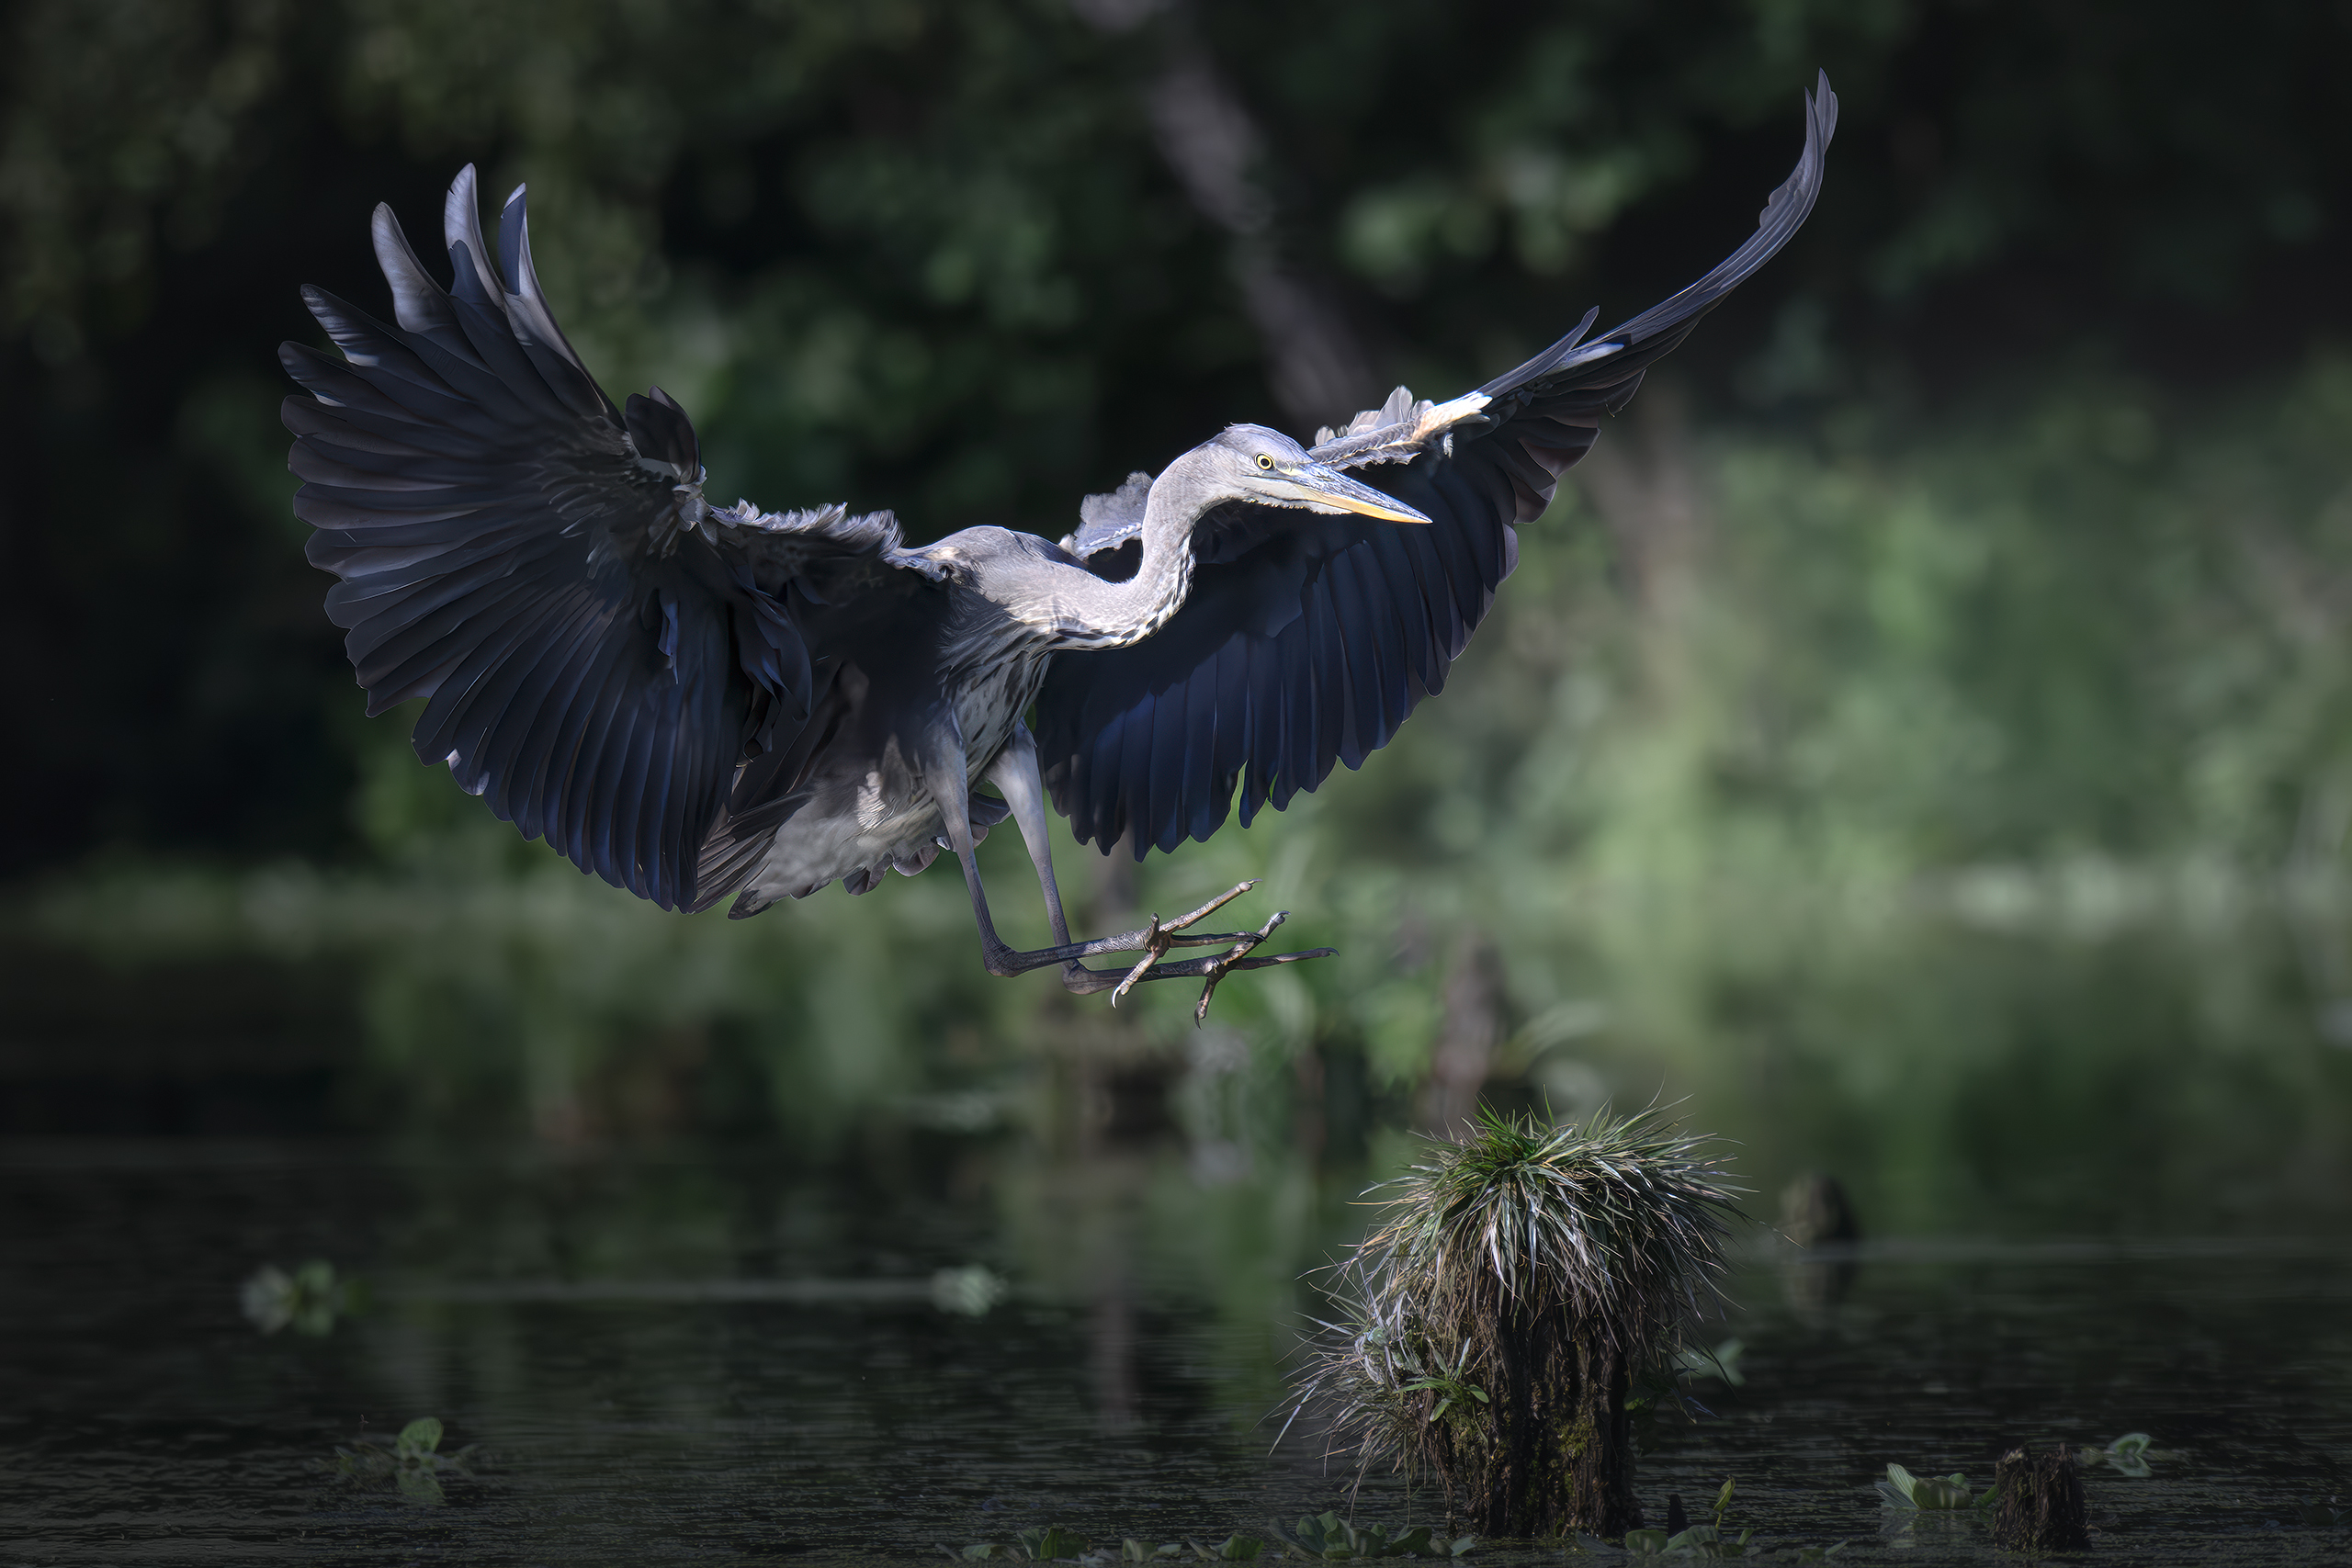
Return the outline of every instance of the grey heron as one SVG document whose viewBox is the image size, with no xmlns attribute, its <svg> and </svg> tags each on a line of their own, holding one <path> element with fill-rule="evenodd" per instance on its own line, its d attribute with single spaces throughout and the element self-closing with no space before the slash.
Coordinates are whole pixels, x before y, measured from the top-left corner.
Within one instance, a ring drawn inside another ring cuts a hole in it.
<svg viewBox="0 0 2352 1568">
<path fill-rule="evenodd" d="M 1081 527 L 1061 539 L 975 526 L 910 548 L 891 514 L 713 505 L 686 413 L 658 387 L 614 406 L 559 328 L 534 269 L 521 186 L 505 202 L 494 254 L 482 229 L 473 169 L 458 175 L 442 213 L 452 287 L 426 273 L 387 206 L 373 214 L 374 253 L 393 294 L 390 325 L 313 287 L 303 297 L 342 356 L 289 342 L 280 357 L 306 392 L 284 402 L 310 560 L 338 577 L 326 600 L 372 714 L 423 697 L 413 745 L 516 828 L 612 884 L 670 909 L 704 910 L 732 895 L 737 917 L 840 883 L 860 894 L 949 850 L 962 864 L 989 973 L 1006 976 L 1050 966 L 1077 992 L 1181 976 L 1204 981 L 1197 1018 L 1225 974 L 1329 953 L 1254 954 L 1284 916 L 1250 932 L 1193 930 L 1250 883 L 1175 920 L 1091 942 L 1072 942 L 1049 860 L 1047 800 L 1106 853 L 1125 838 L 1136 857 L 1214 834 L 1238 799 L 1241 823 L 1363 761 L 1442 681 L 1516 562 L 1516 537 L 1656 361 L 1796 232 L 1817 197 L 1838 108 L 1825 74 L 1807 99 L 1804 151 L 1745 243 L 1694 285 L 1588 343 L 1597 311 L 1533 359 L 1446 403 L 1416 400 L 1405 389 L 1307 447 L 1270 429 L 1239 423 L 1081 509 Z M 1018 952 L 995 932 L 973 846 L 1009 815 L 1033 859 L 1056 944 Z M 1138 953 L 1134 964 L 1097 971 L 1087 960 Z M 1175 947 L 1220 950 L 1170 963 Z"/>
</svg>

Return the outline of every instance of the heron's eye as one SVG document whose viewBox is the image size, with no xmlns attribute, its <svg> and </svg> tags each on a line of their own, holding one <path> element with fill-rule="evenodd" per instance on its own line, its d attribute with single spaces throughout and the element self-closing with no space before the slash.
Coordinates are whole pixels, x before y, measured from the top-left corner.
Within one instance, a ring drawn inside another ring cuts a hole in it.
<svg viewBox="0 0 2352 1568">
<path fill-rule="evenodd" d="M 1257 465 L 1261 470 L 1271 471 L 1274 467 L 1274 460 L 1271 455 L 1261 453 L 1256 459 Z"/>
</svg>

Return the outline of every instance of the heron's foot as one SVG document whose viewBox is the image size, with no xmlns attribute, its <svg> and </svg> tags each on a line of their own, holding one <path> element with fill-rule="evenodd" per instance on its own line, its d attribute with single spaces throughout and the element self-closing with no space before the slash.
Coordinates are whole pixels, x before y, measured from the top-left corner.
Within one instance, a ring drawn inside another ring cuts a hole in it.
<svg viewBox="0 0 2352 1568">
<path fill-rule="evenodd" d="M 1254 880 L 1238 885 L 1175 920 L 1162 922 L 1156 915 L 1139 931 L 1031 956 L 1063 960 L 1063 983 L 1072 993 L 1084 994 L 1111 989 L 1114 1007 L 1136 984 L 1148 979 L 1197 978 L 1204 984 L 1195 1012 L 1196 1024 L 1203 1021 L 1218 982 L 1233 971 L 1265 967 L 1332 955 L 1335 950 L 1328 948 L 1256 957 L 1252 952 L 1288 919 L 1287 911 L 1276 912 L 1256 931 L 1194 933 L 1190 928 L 1257 886 Z M 1081 958 L 1138 951 L 1142 958 L 1124 970 L 1094 970 L 1084 966 Z M 1223 947 L 1226 951 L 1211 956 L 1169 963 L 1166 955 L 1178 947 Z"/>
</svg>

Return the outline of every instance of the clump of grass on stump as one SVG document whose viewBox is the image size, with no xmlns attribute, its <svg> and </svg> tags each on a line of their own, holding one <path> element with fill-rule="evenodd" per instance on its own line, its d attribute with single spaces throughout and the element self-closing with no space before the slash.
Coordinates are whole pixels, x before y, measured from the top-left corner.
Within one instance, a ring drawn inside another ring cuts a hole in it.
<svg viewBox="0 0 2352 1568">
<path fill-rule="evenodd" d="M 1702 1146 L 1655 1108 L 1626 1118 L 1600 1113 L 1577 1126 L 1487 1111 L 1461 1141 L 1430 1140 L 1423 1161 L 1388 1187 L 1385 1220 L 1336 1270 L 1329 1292 L 1344 1313 L 1299 1380 L 1299 1405 L 1320 1404 L 1331 1418 L 1335 1447 L 1440 1481 L 1455 1518 L 1486 1536 L 1530 1538 L 1577 1529 L 1611 1536 L 1642 1524 L 1633 1485 L 1634 1441 L 1626 1398 L 1636 1379 L 1679 1352 L 1686 1326 L 1716 1300 L 1722 1246 L 1737 1191 Z"/>
</svg>

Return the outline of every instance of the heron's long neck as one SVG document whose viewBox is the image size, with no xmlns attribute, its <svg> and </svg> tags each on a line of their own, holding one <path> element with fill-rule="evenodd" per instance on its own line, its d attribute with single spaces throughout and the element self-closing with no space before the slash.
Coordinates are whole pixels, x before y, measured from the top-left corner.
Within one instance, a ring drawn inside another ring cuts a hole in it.
<svg viewBox="0 0 2352 1568">
<path fill-rule="evenodd" d="M 1105 582 L 1091 574 L 1062 595 L 1063 614 L 1057 617 L 1058 640 L 1066 647 L 1100 649 L 1129 646 L 1156 633 L 1182 607 L 1189 592 L 1193 564 L 1193 525 L 1216 499 L 1205 495 L 1181 461 L 1152 484 L 1141 532 L 1141 562 L 1133 577 L 1122 582 Z"/>
</svg>

